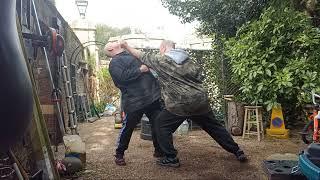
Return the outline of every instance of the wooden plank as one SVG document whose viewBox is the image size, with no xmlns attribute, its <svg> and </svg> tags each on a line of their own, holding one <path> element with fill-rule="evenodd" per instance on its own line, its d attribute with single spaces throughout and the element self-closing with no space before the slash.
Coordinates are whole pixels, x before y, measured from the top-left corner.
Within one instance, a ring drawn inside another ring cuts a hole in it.
<svg viewBox="0 0 320 180">
<path fill-rule="evenodd" d="M 53 115 L 54 113 L 54 106 L 52 105 L 41 105 L 42 114 L 45 115 Z"/>
</svg>

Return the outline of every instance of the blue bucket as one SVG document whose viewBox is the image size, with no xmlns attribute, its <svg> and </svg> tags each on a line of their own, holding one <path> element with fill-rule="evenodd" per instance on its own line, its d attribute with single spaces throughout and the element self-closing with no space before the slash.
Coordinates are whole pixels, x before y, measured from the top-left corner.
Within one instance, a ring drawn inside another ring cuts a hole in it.
<svg viewBox="0 0 320 180">
<path fill-rule="evenodd" d="M 300 156 L 299 154 L 299 166 L 302 173 L 310 180 L 320 180 L 320 168 L 314 164 L 309 160 L 305 154 L 301 154 Z"/>
</svg>

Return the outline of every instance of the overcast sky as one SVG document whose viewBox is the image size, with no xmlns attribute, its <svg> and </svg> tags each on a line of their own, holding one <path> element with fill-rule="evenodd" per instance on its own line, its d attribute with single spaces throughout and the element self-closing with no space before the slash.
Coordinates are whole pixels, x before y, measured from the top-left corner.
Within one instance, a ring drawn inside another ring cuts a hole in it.
<svg viewBox="0 0 320 180">
<path fill-rule="evenodd" d="M 181 24 L 178 17 L 171 15 L 166 8 L 162 7 L 161 0 L 88 0 L 88 5 L 86 18 L 91 21 L 95 23 L 100 23 L 116 27 L 131 27 L 140 29 L 144 32 L 150 33 L 151 32 L 156 32 L 157 27 L 162 27 L 165 33 L 167 33 L 163 36 L 177 41 L 182 39 L 188 34 L 192 33 L 194 30 L 194 26 L 189 24 L 185 25 Z M 56 0 L 56 5 L 58 9 L 68 22 L 72 22 L 80 17 L 78 11 L 77 7 L 74 0 Z"/>
</svg>

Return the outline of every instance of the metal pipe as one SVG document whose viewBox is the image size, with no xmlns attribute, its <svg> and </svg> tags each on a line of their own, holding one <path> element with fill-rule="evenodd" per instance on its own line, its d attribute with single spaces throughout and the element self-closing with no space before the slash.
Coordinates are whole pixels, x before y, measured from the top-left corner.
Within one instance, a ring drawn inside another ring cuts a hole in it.
<svg viewBox="0 0 320 180">
<path fill-rule="evenodd" d="M 23 178 L 19 168 L 18 169 L 18 165 L 15 163 L 14 162 L 13 167 L 17 176 L 19 180 L 24 180 L 24 178 Z"/>
<path fill-rule="evenodd" d="M 91 43 L 95 43 L 103 45 L 105 45 L 105 43 L 97 41 L 88 41 L 86 42 L 85 42 L 77 46 L 73 51 L 71 55 L 70 60 L 72 60 L 73 56 L 77 49 L 84 45 L 84 44 Z"/>
<path fill-rule="evenodd" d="M 89 46 L 92 46 L 92 45 L 97 45 L 97 44 L 89 44 L 89 45 L 84 46 L 81 48 L 81 50 L 79 50 L 74 59 L 76 60 L 78 57 L 81 51 L 84 50 L 85 48 Z M 100 44 L 100 45 L 103 45 L 103 44 Z M 99 45 L 99 44 L 98 45 Z"/>
<path fill-rule="evenodd" d="M 49 76 L 51 82 L 51 86 L 54 91 L 55 87 L 52 75 L 48 58 L 47 52 L 45 47 L 42 47 L 42 49 L 44 53 L 46 65 L 48 70 Z M 56 105 L 58 113 L 58 118 L 59 126 L 62 136 L 64 136 L 65 132 L 65 130 L 64 125 L 60 108 L 60 106 L 59 102 L 56 102 Z M 33 11 L 35 16 L 37 28 L 39 35 L 42 36 L 41 28 L 40 25 L 36 8 L 34 1 L 35 0 L 30 0 L 32 1 Z M 55 100 L 57 98 L 57 94 L 55 93 L 54 92 L 54 96 Z"/>
<path fill-rule="evenodd" d="M 18 160 L 10 148 L 8 152 L 8 154 L 7 152 L 9 159 L 11 159 L 17 167 L 13 167 L 16 169 L 14 170 L 18 169 L 19 173 L 22 178 L 22 179 L 26 180 L 29 179 L 27 174 L 23 168 L 21 164 Z"/>
</svg>

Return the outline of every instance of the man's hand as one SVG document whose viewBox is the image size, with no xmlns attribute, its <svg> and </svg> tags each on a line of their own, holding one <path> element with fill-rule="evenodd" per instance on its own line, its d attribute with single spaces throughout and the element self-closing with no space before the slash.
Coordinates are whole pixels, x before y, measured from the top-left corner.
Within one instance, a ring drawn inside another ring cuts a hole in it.
<svg viewBox="0 0 320 180">
<path fill-rule="evenodd" d="M 120 44 L 121 48 L 123 48 L 127 50 L 128 52 L 134 56 L 139 59 L 141 58 L 142 51 L 135 49 L 130 46 L 129 46 L 127 42 L 123 40 L 119 40 L 118 43 Z"/>
<path fill-rule="evenodd" d="M 145 65 L 144 64 L 140 66 L 140 70 L 142 73 L 147 72 L 149 72 L 149 68 Z"/>
<path fill-rule="evenodd" d="M 128 47 L 128 43 L 124 40 L 119 40 L 119 45 L 120 43 L 121 48 L 127 48 Z"/>
</svg>

